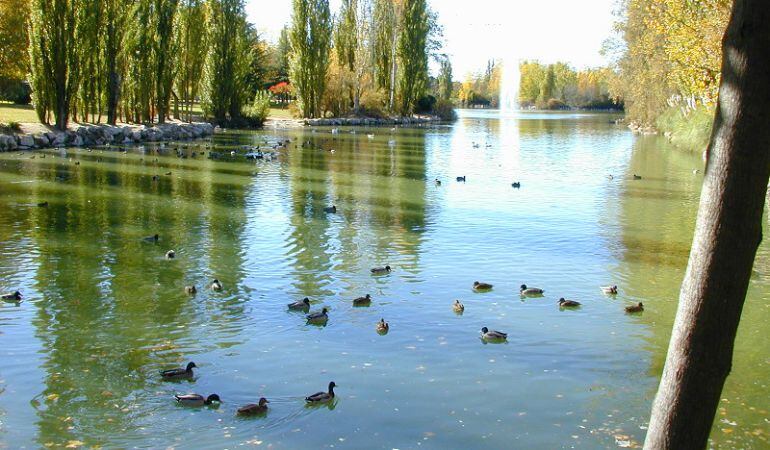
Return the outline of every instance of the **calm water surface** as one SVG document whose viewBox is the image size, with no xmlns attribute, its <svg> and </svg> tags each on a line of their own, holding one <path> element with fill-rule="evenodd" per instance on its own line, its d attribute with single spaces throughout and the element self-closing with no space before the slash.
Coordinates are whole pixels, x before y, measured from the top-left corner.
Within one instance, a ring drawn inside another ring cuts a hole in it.
<svg viewBox="0 0 770 450">
<path fill-rule="evenodd" d="M 700 156 L 673 149 L 656 137 L 636 138 L 601 114 L 528 114 L 502 119 L 493 112 L 464 112 L 455 125 L 405 129 L 301 130 L 230 131 L 180 149 L 188 155 L 212 144 L 222 159 L 176 158 L 172 145 L 132 147 L 125 154 L 103 149 L 25 153 L 0 154 L 0 289 L 23 291 L 24 303 L 0 303 L 0 447 L 211 448 L 463 448 L 631 448 L 643 441 L 650 406 L 662 368 L 680 284 L 687 261 L 702 178 Z M 768 448 L 768 301 L 770 297 L 770 245 L 766 239 L 759 251 L 738 338 L 734 368 L 725 390 L 711 438 L 714 448 Z M 306 297 L 331 311 L 327 327 L 307 326 L 303 315 L 286 311 L 285 304 Z M 218 393 L 224 401 L 218 408 L 189 409 L 175 405 L 173 393 Z M 271 144 L 288 137 L 293 142 L 272 161 L 246 161 L 241 146 Z M 157 371 L 193 360 L 199 366 L 194 382 L 162 383 Z M 328 407 L 306 408 L 302 397 L 325 388 L 332 379 L 339 385 L 337 401 Z M 235 409 L 262 396 L 272 400 L 267 417 L 245 420 L 234 416 Z M 510 333 L 506 344 L 484 344 L 478 337 L 482 325 Z M 523 283 L 547 289 L 545 298 L 521 300 L 517 287 Z M 560 296 L 582 301 L 582 309 L 561 312 L 555 303 Z M 351 299 L 370 292 L 374 300 L 370 308 L 352 308 Z M 493 292 L 477 294 L 470 289 L 475 279 L 495 284 Z M 642 315 L 625 315 L 623 306 L 641 300 L 646 308 Z M 611 283 L 621 286 L 617 298 L 604 297 L 598 286 Z M 372 277 L 369 268 L 388 263 L 394 270 L 388 276 Z M 374 324 L 382 317 L 391 323 L 389 335 L 377 335 Z M 222 293 L 201 289 L 213 277 L 225 284 Z M 464 301 L 466 313 L 457 316 L 450 307 L 455 298 Z M 201 291 L 192 298 L 182 291 L 185 284 L 196 284 Z M 161 236 L 158 245 L 141 241 L 156 232 Z M 326 214 L 322 208 L 336 203 L 339 214 Z M 168 249 L 176 250 L 176 260 L 163 259 Z"/>
</svg>

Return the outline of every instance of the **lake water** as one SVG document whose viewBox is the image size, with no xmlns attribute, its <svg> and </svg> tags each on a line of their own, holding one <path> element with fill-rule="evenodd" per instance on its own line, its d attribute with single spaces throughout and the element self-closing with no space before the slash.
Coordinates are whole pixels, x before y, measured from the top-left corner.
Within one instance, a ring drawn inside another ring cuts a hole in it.
<svg viewBox="0 0 770 450">
<path fill-rule="evenodd" d="M 641 444 L 664 358 L 691 239 L 702 179 L 700 156 L 671 148 L 661 137 L 634 137 L 608 115 L 524 113 L 503 119 L 491 111 L 463 111 L 457 124 L 416 128 L 341 129 L 333 135 L 330 128 L 224 132 L 207 141 L 183 145 L 182 152 L 220 151 L 221 159 L 175 157 L 173 144 L 129 148 L 127 153 L 99 149 L 0 154 L 0 289 L 22 291 L 24 303 L 0 303 L 0 448 L 80 447 L 129 448 L 415 449 L 420 448 L 614 448 Z M 733 373 L 728 380 L 712 434 L 714 448 L 768 448 L 769 368 L 767 313 L 770 296 L 770 245 L 766 239 L 760 247 L 738 336 Z M 314 311 L 328 306 L 330 318 L 326 327 L 307 325 L 302 313 L 288 312 L 285 305 L 308 296 Z M 246 161 L 241 145 L 270 145 L 287 138 L 293 142 L 273 160 Z M 220 407 L 195 409 L 177 406 L 174 393 L 220 394 Z M 194 381 L 162 382 L 157 371 L 192 361 L 198 365 Z M 235 417 L 235 409 L 262 396 L 271 401 L 268 415 L 250 419 Z M 332 379 L 338 386 L 333 405 L 307 408 L 303 397 L 324 389 Z M 508 333 L 507 344 L 485 344 L 478 336 L 482 325 Z M 517 288 L 523 283 L 547 290 L 543 298 L 521 299 Z M 353 308 L 351 299 L 369 293 L 374 298 L 370 308 Z M 559 296 L 583 302 L 579 310 L 559 310 Z M 625 315 L 624 305 L 644 301 L 643 314 Z M 615 298 L 604 296 L 598 286 L 613 283 L 621 290 Z M 388 264 L 394 269 L 388 276 L 372 277 L 370 268 Z M 491 293 L 473 293 L 475 280 L 495 284 Z M 382 317 L 391 324 L 388 335 L 376 334 L 375 323 Z M 203 288 L 215 277 L 225 285 L 220 293 Z M 455 298 L 466 304 L 462 316 L 452 311 Z M 197 296 L 184 294 L 186 284 L 198 285 Z M 169 248 L 177 252 L 174 261 L 163 258 Z M 157 245 L 141 239 L 159 233 Z M 334 203 L 337 215 L 322 210 Z"/>
</svg>

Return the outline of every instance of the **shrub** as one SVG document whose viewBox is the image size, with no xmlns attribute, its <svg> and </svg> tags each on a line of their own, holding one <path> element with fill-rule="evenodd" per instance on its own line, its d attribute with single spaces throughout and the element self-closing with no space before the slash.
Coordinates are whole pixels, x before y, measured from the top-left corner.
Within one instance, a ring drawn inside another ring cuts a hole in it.
<svg viewBox="0 0 770 450">
<path fill-rule="evenodd" d="M 30 86 L 26 81 L 0 77 L 0 100 L 10 101 L 16 104 L 29 104 L 31 101 L 31 90 Z"/>
<path fill-rule="evenodd" d="M 549 110 L 560 110 L 567 109 L 568 107 L 563 101 L 556 99 L 552 98 L 548 100 L 546 107 Z"/>
<path fill-rule="evenodd" d="M 439 99 L 434 106 L 432 113 L 437 116 L 444 121 L 454 121 L 457 119 L 457 115 L 455 111 L 453 103 L 449 100 L 443 99 Z"/>
<path fill-rule="evenodd" d="M 436 103 L 436 98 L 431 95 L 427 95 L 418 99 L 415 105 L 415 113 L 422 114 L 431 113 Z"/>
<path fill-rule="evenodd" d="M 10 121 L 6 124 L 0 123 L 0 133 L 8 134 L 21 132 L 21 126 L 19 122 L 14 121 Z"/>
<path fill-rule="evenodd" d="M 383 118 L 387 116 L 384 107 L 386 100 L 386 94 L 381 90 L 367 90 L 362 94 L 359 102 L 360 108 L 360 115 L 373 118 Z"/>
<path fill-rule="evenodd" d="M 701 106 L 694 109 L 680 106 L 675 106 L 669 108 L 662 113 L 656 121 L 656 126 L 658 130 L 666 134 L 674 145 L 687 149 L 698 150 L 702 150 L 707 146 L 711 133 L 714 117 L 714 109 Z"/>
<path fill-rule="evenodd" d="M 271 95 L 268 91 L 258 91 L 251 105 L 248 105 L 243 108 L 242 115 L 247 124 L 253 126 L 261 126 L 269 115 Z"/>
</svg>

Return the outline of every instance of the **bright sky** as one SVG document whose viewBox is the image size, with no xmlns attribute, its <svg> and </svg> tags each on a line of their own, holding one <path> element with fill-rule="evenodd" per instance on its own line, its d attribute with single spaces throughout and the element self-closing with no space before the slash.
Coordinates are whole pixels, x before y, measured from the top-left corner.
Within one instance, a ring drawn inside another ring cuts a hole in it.
<svg viewBox="0 0 770 450">
<path fill-rule="evenodd" d="M 537 59 L 543 62 L 565 61 L 577 68 L 602 65 L 607 62 L 599 53 L 603 42 L 611 33 L 616 0 L 429 0 L 431 7 L 438 12 L 440 23 L 444 25 L 445 53 L 450 54 L 455 80 L 462 80 L 466 73 L 484 70 L 487 59 Z M 291 0 L 247 0 L 248 17 L 269 40 L 276 40 L 282 26 L 290 21 L 291 11 Z M 330 0 L 333 14 L 339 8 L 340 0 Z"/>
</svg>

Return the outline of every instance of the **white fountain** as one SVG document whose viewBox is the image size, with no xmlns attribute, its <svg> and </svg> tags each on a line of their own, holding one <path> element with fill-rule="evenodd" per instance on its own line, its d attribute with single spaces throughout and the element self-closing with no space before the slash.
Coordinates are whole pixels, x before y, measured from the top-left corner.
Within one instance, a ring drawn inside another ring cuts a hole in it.
<svg viewBox="0 0 770 450">
<path fill-rule="evenodd" d="M 502 73 L 500 89 L 499 108 L 502 114 L 509 114 L 518 110 L 518 102 L 520 78 L 519 59 L 513 56 L 510 56 L 503 59 L 502 66 Z"/>
</svg>

